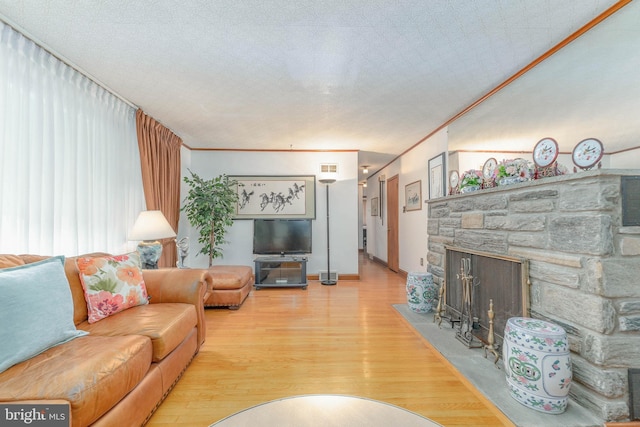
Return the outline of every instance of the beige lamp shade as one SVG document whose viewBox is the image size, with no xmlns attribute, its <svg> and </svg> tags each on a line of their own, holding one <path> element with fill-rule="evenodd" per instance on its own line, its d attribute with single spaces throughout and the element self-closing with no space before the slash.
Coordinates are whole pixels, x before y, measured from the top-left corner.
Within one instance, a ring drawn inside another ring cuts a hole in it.
<svg viewBox="0 0 640 427">
<path fill-rule="evenodd" d="M 129 240 L 152 241 L 167 238 L 172 238 L 177 235 L 160 210 L 150 210 L 148 211 L 142 211 L 136 220 L 133 227 L 128 236 Z"/>
<path fill-rule="evenodd" d="M 139 215 L 129 235 L 129 240 L 139 240 L 138 249 L 143 269 L 156 269 L 162 252 L 162 244 L 157 240 L 167 238 L 174 238 L 176 234 L 160 210 L 152 210 L 150 211 L 142 211 Z"/>
</svg>

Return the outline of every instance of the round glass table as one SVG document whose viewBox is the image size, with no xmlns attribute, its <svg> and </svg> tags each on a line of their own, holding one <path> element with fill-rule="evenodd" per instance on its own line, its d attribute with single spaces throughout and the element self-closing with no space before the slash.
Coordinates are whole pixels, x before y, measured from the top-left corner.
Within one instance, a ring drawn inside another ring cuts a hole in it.
<svg viewBox="0 0 640 427">
<path fill-rule="evenodd" d="M 436 427 L 441 425 L 411 411 L 383 402 L 365 398 L 340 395 L 303 395 L 274 400 L 248 408 L 214 423 L 209 427 L 253 427 L 257 425 L 265 427 L 303 427 L 307 426 L 340 427 L 350 426 L 375 427 L 387 427 L 393 425 L 407 427 Z"/>
</svg>

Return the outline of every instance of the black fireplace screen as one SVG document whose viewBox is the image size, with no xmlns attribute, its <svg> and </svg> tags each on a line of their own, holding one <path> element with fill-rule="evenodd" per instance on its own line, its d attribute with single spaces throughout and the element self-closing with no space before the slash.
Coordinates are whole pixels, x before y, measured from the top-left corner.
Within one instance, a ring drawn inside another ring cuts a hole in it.
<svg viewBox="0 0 640 427">
<path fill-rule="evenodd" d="M 528 288 L 528 265 L 526 260 L 509 257 L 503 257 L 489 253 L 473 252 L 466 249 L 447 247 L 445 267 L 446 271 L 445 317 L 451 322 L 453 327 L 465 320 L 460 318 L 467 314 L 463 308 L 463 284 L 461 278 L 464 274 L 465 264 L 470 267 L 467 274 L 472 276 L 471 307 L 470 317 L 475 327 L 472 332 L 474 337 L 486 344 L 489 327 L 489 314 L 490 300 L 493 300 L 494 322 L 494 330 L 497 345 L 502 343 L 504 328 L 508 319 L 512 317 L 529 317 Z"/>
</svg>

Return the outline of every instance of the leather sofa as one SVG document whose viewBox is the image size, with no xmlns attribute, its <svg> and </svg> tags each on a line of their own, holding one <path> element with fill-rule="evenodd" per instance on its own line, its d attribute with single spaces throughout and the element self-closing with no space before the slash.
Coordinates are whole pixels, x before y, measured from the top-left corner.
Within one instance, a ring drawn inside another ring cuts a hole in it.
<svg viewBox="0 0 640 427">
<path fill-rule="evenodd" d="M 90 333 L 55 346 L 27 360 L 12 366 L 0 374 L 0 403 L 69 404 L 72 426 L 137 426 L 145 424 L 179 379 L 204 342 L 206 331 L 203 302 L 211 290 L 211 275 L 207 270 L 193 269 L 175 269 L 143 270 L 143 277 L 149 298 L 149 304 L 132 307 L 94 323 L 88 323 L 87 307 L 75 259 L 67 257 L 64 267 L 73 299 L 73 321 L 78 329 Z M 0 255 L 0 268 L 32 263 L 47 258 L 33 255 Z M 42 289 L 43 295 L 34 297 L 46 298 L 46 289 Z"/>
</svg>

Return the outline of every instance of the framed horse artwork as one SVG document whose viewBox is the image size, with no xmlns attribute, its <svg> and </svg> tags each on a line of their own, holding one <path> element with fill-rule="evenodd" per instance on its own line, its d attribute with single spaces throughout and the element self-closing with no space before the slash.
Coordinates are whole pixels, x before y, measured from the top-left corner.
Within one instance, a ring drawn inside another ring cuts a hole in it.
<svg viewBox="0 0 640 427">
<path fill-rule="evenodd" d="M 284 219 L 295 218 L 306 218 L 315 219 L 315 192 L 316 180 L 314 175 L 294 175 L 290 176 L 229 176 L 229 179 L 236 182 L 238 198 L 235 219 L 280 218 Z"/>
</svg>

